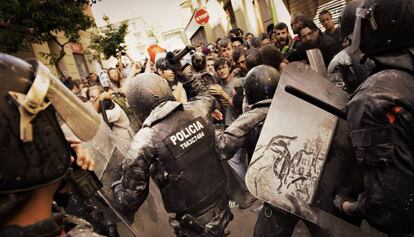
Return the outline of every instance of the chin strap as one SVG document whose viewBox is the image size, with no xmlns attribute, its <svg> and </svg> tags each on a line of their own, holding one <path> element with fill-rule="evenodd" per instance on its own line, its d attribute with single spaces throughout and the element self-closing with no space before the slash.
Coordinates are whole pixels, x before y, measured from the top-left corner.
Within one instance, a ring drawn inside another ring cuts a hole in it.
<svg viewBox="0 0 414 237">
<path fill-rule="evenodd" d="M 42 75 L 43 71 L 39 71 L 35 78 L 31 87 L 26 95 L 13 91 L 9 91 L 9 94 L 15 103 L 18 107 L 20 115 L 20 139 L 24 142 L 28 142 L 33 141 L 33 131 L 31 121 L 36 117 L 38 113 L 46 109 L 51 103 L 49 102 L 45 102 L 46 96 L 50 85 L 50 81 L 47 77 Z"/>
</svg>

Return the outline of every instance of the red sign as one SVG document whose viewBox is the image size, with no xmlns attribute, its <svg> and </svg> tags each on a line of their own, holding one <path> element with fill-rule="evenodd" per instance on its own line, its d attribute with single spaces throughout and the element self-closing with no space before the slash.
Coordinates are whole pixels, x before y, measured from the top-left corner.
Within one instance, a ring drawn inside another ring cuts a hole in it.
<svg viewBox="0 0 414 237">
<path fill-rule="evenodd" d="M 207 24 L 209 19 L 209 15 L 207 11 L 204 9 L 200 9 L 196 10 L 196 11 L 194 15 L 195 20 L 197 24 L 203 25 Z"/>
<path fill-rule="evenodd" d="M 160 53 L 166 53 L 166 50 L 162 48 L 158 45 L 156 44 L 154 44 L 150 46 L 147 49 L 147 51 L 149 55 L 152 62 L 155 62 L 156 55 Z"/>
</svg>

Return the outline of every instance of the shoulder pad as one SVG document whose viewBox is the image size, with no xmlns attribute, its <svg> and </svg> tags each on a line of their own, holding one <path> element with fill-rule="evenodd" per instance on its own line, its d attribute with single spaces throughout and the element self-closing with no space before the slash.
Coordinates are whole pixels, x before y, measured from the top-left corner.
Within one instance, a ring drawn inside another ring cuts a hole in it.
<svg viewBox="0 0 414 237">
<path fill-rule="evenodd" d="M 241 137 L 246 135 L 247 134 L 260 123 L 264 121 L 267 115 L 268 111 L 268 107 L 259 107 L 261 108 L 256 108 L 240 115 L 226 130 L 225 133 L 230 134 L 236 137 Z"/>
<path fill-rule="evenodd" d="M 151 112 L 147 119 L 143 122 L 143 127 L 150 127 L 165 118 L 178 109 L 183 109 L 183 107 L 181 103 L 176 101 L 166 101 L 166 102 L 159 105 L 151 111 Z"/>
<path fill-rule="evenodd" d="M 154 138 L 154 130 L 149 127 L 145 127 L 141 129 L 140 129 L 136 135 L 134 137 L 130 145 L 126 158 L 133 160 L 140 156 L 142 152 L 146 153 L 151 150 L 155 148 L 153 143 L 155 139 Z M 149 154 L 144 154 L 147 155 Z"/>
</svg>

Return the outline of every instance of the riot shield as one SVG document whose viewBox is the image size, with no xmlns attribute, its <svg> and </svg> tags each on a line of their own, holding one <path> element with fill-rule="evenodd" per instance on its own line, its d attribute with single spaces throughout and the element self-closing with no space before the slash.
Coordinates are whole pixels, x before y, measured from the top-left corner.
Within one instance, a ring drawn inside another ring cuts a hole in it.
<svg viewBox="0 0 414 237">
<path fill-rule="evenodd" d="M 316 48 L 315 49 L 307 50 L 306 49 L 307 58 L 308 58 L 311 69 L 312 69 L 317 72 L 321 75 L 325 77 L 328 75 L 324 60 L 323 59 L 320 49 Z"/>
<path fill-rule="evenodd" d="M 94 159 L 96 164 L 95 172 L 103 184 L 102 192 L 111 204 L 113 202 L 111 186 L 114 181 L 119 180 L 122 174 L 121 169 L 122 162 L 126 157 L 128 147 L 131 142 L 115 136 L 113 132 L 106 123 L 102 121 L 99 130 L 93 139 L 87 142 L 82 143 Z M 134 221 L 131 226 L 139 236 L 174 236 L 170 227 L 168 220 L 168 216 L 164 208 L 161 196 L 154 183 L 151 181 L 149 194 L 146 200 L 135 215 Z M 106 218 L 117 221 L 117 226 L 120 236 L 132 237 L 134 236 L 125 224 L 123 224 L 108 206 L 103 202 L 98 205 L 103 211 Z M 66 136 L 75 136 L 64 123 L 62 129 Z"/>
<path fill-rule="evenodd" d="M 286 86 L 290 86 L 306 92 L 329 105 L 344 105 L 348 99 L 347 94 L 316 72 L 308 65 L 298 62 L 293 62 L 288 65 L 282 75 L 253 155 L 246 177 L 246 183 L 249 190 L 256 197 L 277 207 L 318 225 L 327 230 L 334 236 L 366 236 L 366 234 L 353 224 L 359 225 L 359 220 L 347 219 L 334 209 L 332 202 L 335 194 L 335 189 L 344 186 L 354 186 L 354 184 L 346 184 L 353 164 L 352 157 L 352 148 L 349 143 L 346 130 L 346 123 L 342 122 L 338 125 L 338 118 L 334 115 L 319 108 L 285 91 Z M 335 150 L 330 150 L 331 146 L 335 146 Z M 338 126 L 337 134 L 334 132 Z"/>
</svg>

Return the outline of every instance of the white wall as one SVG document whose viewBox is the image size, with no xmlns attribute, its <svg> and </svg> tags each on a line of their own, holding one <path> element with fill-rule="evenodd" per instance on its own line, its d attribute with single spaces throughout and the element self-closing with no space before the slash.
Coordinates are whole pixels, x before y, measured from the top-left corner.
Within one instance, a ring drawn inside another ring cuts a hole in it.
<svg viewBox="0 0 414 237">
<path fill-rule="evenodd" d="M 288 27 L 291 34 L 292 36 L 293 34 L 293 33 L 290 26 L 291 18 L 290 14 L 289 14 L 288 10 L 282 0 L 273 0 L 275 5 L 278 22 L 284 22 Z"/>
</svg>

